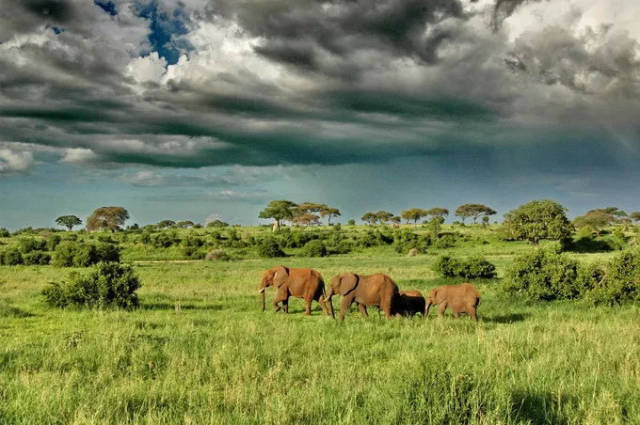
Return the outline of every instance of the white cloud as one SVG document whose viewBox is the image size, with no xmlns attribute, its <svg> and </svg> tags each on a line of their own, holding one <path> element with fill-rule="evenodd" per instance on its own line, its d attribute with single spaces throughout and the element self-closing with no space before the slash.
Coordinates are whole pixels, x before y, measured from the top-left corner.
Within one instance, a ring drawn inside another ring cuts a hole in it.
<svg viewBox="0 0 640 425">
<path fill-rule="evenodd" d="M 146 56 L 135 58 L 128 64 L 126 70 L 127 74 L 133 77 L 137 82 L 142 83 L 149 82 L 160 83 L 163 76 L 165 74 L 167 63 L 165 59 L 160 57 L 157 52 L 153 52 Z"/>
<path fill-rule="evenodd" d="M 27 170 L 34 162 L 33 153 L 29 151 L 18 151 L 4 148 L 0 150 L 0 174 L 14 172 L 22 172 Z"/>
<path fill-rule="evenodd" d="M 91 149 L 83 148 L 68 148 L 64 150 L 64 154 L 60 161 L 65 163 L 78 164 L 83 164 L 92 163 L 96 161 L 98 157 Z"/>
</svg>

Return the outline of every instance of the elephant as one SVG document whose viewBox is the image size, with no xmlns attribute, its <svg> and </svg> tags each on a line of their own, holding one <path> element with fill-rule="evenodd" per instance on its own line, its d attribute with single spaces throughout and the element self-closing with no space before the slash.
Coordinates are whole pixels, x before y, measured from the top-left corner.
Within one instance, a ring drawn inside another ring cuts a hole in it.
<svg viewBox="0 0 640 425">
<path fill-rule="evenodd" d="M 413 316 L 419 313 L 424 316 L 425 312 L 426 302 L 424 296 L 419 291 L 415 290 L 409 290 L 405 291 L 401 291 L 399 294 L 399 300 L 397 309 L 397 313 L 402 315 L 409 316 Z"/>
<path fill-rule="evenodd" d="M 385 312 L 385 316 L 388 320 L 394 312 L 398 302 L 399 294 L 398 288 L 394 281 L 388 276 L 384 274 L 362 275 L 351 273 L 342 273 L 332 278 L 328 294 L 325 298 L 333 315 L 332 295 L 337 294 L 342 295 L 341 309 L 339 317 L 340 322 L 344 320 L 345 313 L 352 303 L 357 303 L 360 311 L 363 316 L 367 317 L 367 306 L 377 306 Z"/>
<path fill-rule="evenodd" d="M 276 312 L 283 308 L 284 313 L 288 313 L 288 300 L 290 296 L 304 299 L 305 303 L 305 315 L 311 315 L 311 305 L 314 300 L 318 301 L 322 308 L 323 314 L 328 314 L 329 311 L 323 298 L 325 291 L 325 285 L 322 276 L 318 271 L 308 268 L 290 268 L 280 265 L 264 271 L 261 280 L 259 293 L 261 294 L 262 306 L 262 311 L 266 310 L 265 299 L 265 294 L 266 290 L 269 286 L 273 286 L 277 288 L 277 293 L 273 303 Z M 331 313 L 333 317 L 332 309 Z"/>
<path fill-rule="evenodd" d="M 477 321 L 477 308 L 480 302 L 480 294 L 474 286 L 469 283 L 464 283 L 456 285 L 446 285 L 435 288 L 428 294 L 425 316 L 429 314 L 429 310 L 431 305 L 435 304 L 439 305 L 438 310 L 440 316 L 444 315 L 446 308 L 451 309 L 455 318 L 458 318 L 460 313 L 467 313 L 475 321 Z"/>
</svg>

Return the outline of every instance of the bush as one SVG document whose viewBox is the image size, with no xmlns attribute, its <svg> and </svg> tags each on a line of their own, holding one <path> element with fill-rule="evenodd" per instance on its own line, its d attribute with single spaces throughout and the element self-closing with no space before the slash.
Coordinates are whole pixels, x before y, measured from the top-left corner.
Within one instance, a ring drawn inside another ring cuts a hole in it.
<svg viewBox="0 0 640 425">
<path fill-rule="evenodd" d="M 0 228 L 0 238 L 6 238 L 10 237 L 10 232 L 5 228 Z"/>
<path fill-rule="evenodd" d="M 47 251 L 54 251 L 59 243 L 60 243 L 62 239 L 60 235 L 54 234 L 53 234 L 47 239 L 46 246 Z"/>
<path fill-rule="evenodd" d="M 163 232 L 161 233 L 155 234 L 150 237 L 151 244 L 156 248 L 167 248 L 179 242 L 174 233 L 167 233 Z"/>
<path fill-rule="evenodd" d="M 432 242 L 432 239 L 430 235 L 419 235 L 408 230 L 404 229 L 396 232 L 394 235 L 394 243 L 393 241 L 394 250 L 399 253 L 407 253 L 409 250 L 414 249 L 421 253 L 425 253 Z"/>
<path fill-rule="evenodd" d="M 49 265 L 51 257 L 48 253 L 40 251 L 34 251 L 23 255 L 23 261 L 25 265 Z"/>
<path fill-rule="evenodd" d="M 57 307 L 75 306 L 104 308 L 109 307 L 132 308 L 138 306 L 138 298 L 135 291 L 141 286 L 138 278 L 130 266 L 113 263 L 100 263 L 93 271 L 86 276 L 81 276 L 77 274 L 72 275 L 71 282 L 53 283 L 42 291 L 47 304 Z"/>
<path fill-rule="evenodd" d="M 46 250 L 46 241 L 41 239 L 27 238 L 21 238 L 18 242 L 19 249 L 22 254 L 26 254 L 35 251 L 41 251 Z"/>
<path fill-rule="evenodd" d="M 323 257 L 327 255 L 327 250 L 324 244 L 321 240 L 312 240 L 307 243 L 304 247 L 302 251 L 302 255 L 308 257 Z"/>
<path fill-rule="evenodd" d="M 258 252 L 259 256 L 267 258 L 284 257 L 286 254 L 282 250 L 278 242 L 275 238 L 271 237 L 267 237 L 261 241 L 258 246 Z"/>
<path fill-rule="evenodd" d="M 581 287 L 590 286 L 584 282 L 578 285 L 578 263 L 563 254 L 550 250 L 539 249 L 516 258 L 511 266 L 507 271 L 507 277 L 504 288 L 508 292 L 521 294 L 530 299 L 539 300 L 574 299 L 581 295 Z"/>
<path fill-rule="evenodd" d="M 453 277 L 458 276 L 466 279 L 487 278 L 495 278 L 496 276 L 495 266 L 484 258 L 480 257 L 473 257 L 466 260 L 460 260 L 445 256 L 441 256 L 436 262 L 433 267 L 433 270 L 440 273 L 446 277 Z"/>
<path fill-rule="evenodd" d="M 620 304 L 626 301 L 640 301 L 640 252 L 627 251 L 620 254 L 611 260 L 606 269 L 606 273 L 602 273 L 601 278 L 596 280 L 592 290 L 587 297 L 597 304 L 607 304 L 611 305 Z"/>
<path fill-rule="evenodd" d="M 0 256 L 0 260 L 1 260 L 3 265 L 18 265 L 23 264 L 23 258 L 21 252 L 16 248 L 13 247 L 8 249 Z"/>
<path fill-rule="evenodd" d="M 51 260 L 52 265 L 59 267 L 87 267 L 95 264 L 99 262 L 120 262 L 120 253 L 118 247 L 110 244 L 100 244 L 96 245 L 75 243 L 70 241 L 63 241 L 56 247 Z"/>
</svg>

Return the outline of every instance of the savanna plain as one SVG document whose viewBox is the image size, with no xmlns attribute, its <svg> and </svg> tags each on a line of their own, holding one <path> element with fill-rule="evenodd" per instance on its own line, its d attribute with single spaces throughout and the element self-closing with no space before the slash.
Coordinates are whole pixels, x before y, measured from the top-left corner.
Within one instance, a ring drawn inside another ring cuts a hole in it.
<svg viewBox="0 0 640 425">
<path fill-rule="evenodd" d="M 375 246 L 324 257 L 301 257 L 296 249 L 286 249 L 287 258 L 260 258 L 248 251 L 229 249 L 231 261 L 182 259 L 176 248 L 154 248 L 136 241 L 122 242 L 122 261 L 133 265 L 142 285 L 138 291 L 139 307 L 133 310 L 56 308 L 46 305 L 41 292 L 50 282 L 67 280 L 71 272 L 86 273 L 86 269 L 20 265 L 0 267 L 0 424 L 483 424 L 640 424 L 640 309 L 637 304 L 597 305 L 579 300 L 538 302 L 502 292 L 505 271 L 515 256 L 535 249 L 525 241 L 502 241 L 488 228 L 477 225 L 464 228 L 468 241 L 442 249 L 433 248 L 411 257 L 388 246 Z M 455 321 L 449 313 L 441 319 L 433 310 L 429 316 L 397 317 L 387 320 L 373 308 L 364 319 L 354 307 L 342 323 L 323 315 L 316 302 L 310 317 L 304 316 L 304 305 L 301 299 L 291 299 L 289 315 L 272 311 L 273 288 L 268 291 L 266 313 L 261 311 L 258 287 L 262 270 L 281 263 L 291 267 L 311 267 L 321 272 L 327 283 L 337 272 L 386 273 L 403 289 L 416 289 L 426 294 L 431 287 L 465 280 L 442 277 L 431 268 L 442 253 L 462 258 L 481 255 L 496 266 L 497 279 L 470 279 L 482 294 L 478 324 L 463 316 Z M 581 263 L 605 261 L 614 256 L 612 252 L 567 254 Z M 269 228 L 243 228 L 239 232 L 268 233 Z M 187 229 L 180 233 L 194 232 L 205 238 L 210 229 Z M 353 232 L 364 232 L 364 226 L 353 226 Z"/>
</svg>

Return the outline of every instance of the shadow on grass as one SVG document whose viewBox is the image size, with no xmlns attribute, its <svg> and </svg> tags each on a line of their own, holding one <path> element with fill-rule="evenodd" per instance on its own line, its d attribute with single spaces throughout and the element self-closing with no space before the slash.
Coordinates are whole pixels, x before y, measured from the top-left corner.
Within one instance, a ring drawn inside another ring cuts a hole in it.
<svg viewBox="0 0 640 425">
<path fill-rule="evenodd" d="M 29 312 L 23 310 L 19 308 L 6 303 L 0 303 L 0 317 L 7 317 L 22 318 L 31 317 L 36 316 Z"/>
<path fill-rule="evenodd" d="M 529 313 L 508 313 L 510 314 L 488 316 L 482 315 L 482 320 L 486 322 L 493 323 L 498 323 L 502 324 L 507 323 L 511 323 L 523 321 L 532 315 Z"/>
<path fill-rule="evenodd" d="M 141 303 L 140 308 L 142 310 L 176 310 L 176 303 L 158 302 L 152 302 L 150 303 Z M 180 310 L 202 310 L 204 311 L 208 310 L 212 311 L 217 310 L 222 310 L 223 307 L 220 305 L 204 304 L 205 305 L 188 304 L 184 304 L 180 303 Z"/>
<path fill-rule="evenodd" d="M 561 399 L 551 393 L 534 393 L 520 392 L 513 395 L 512 402 L 512 410 L 516 418 L 533 425 L 545 425 L 549 424 L 558 425 L 567 425 L 576 418 L 569 418 L 563 411 L 563 407 L 567 405 L 575 405 L 576 401 L 574 396 L 563 395 Z"/>
</svg>

